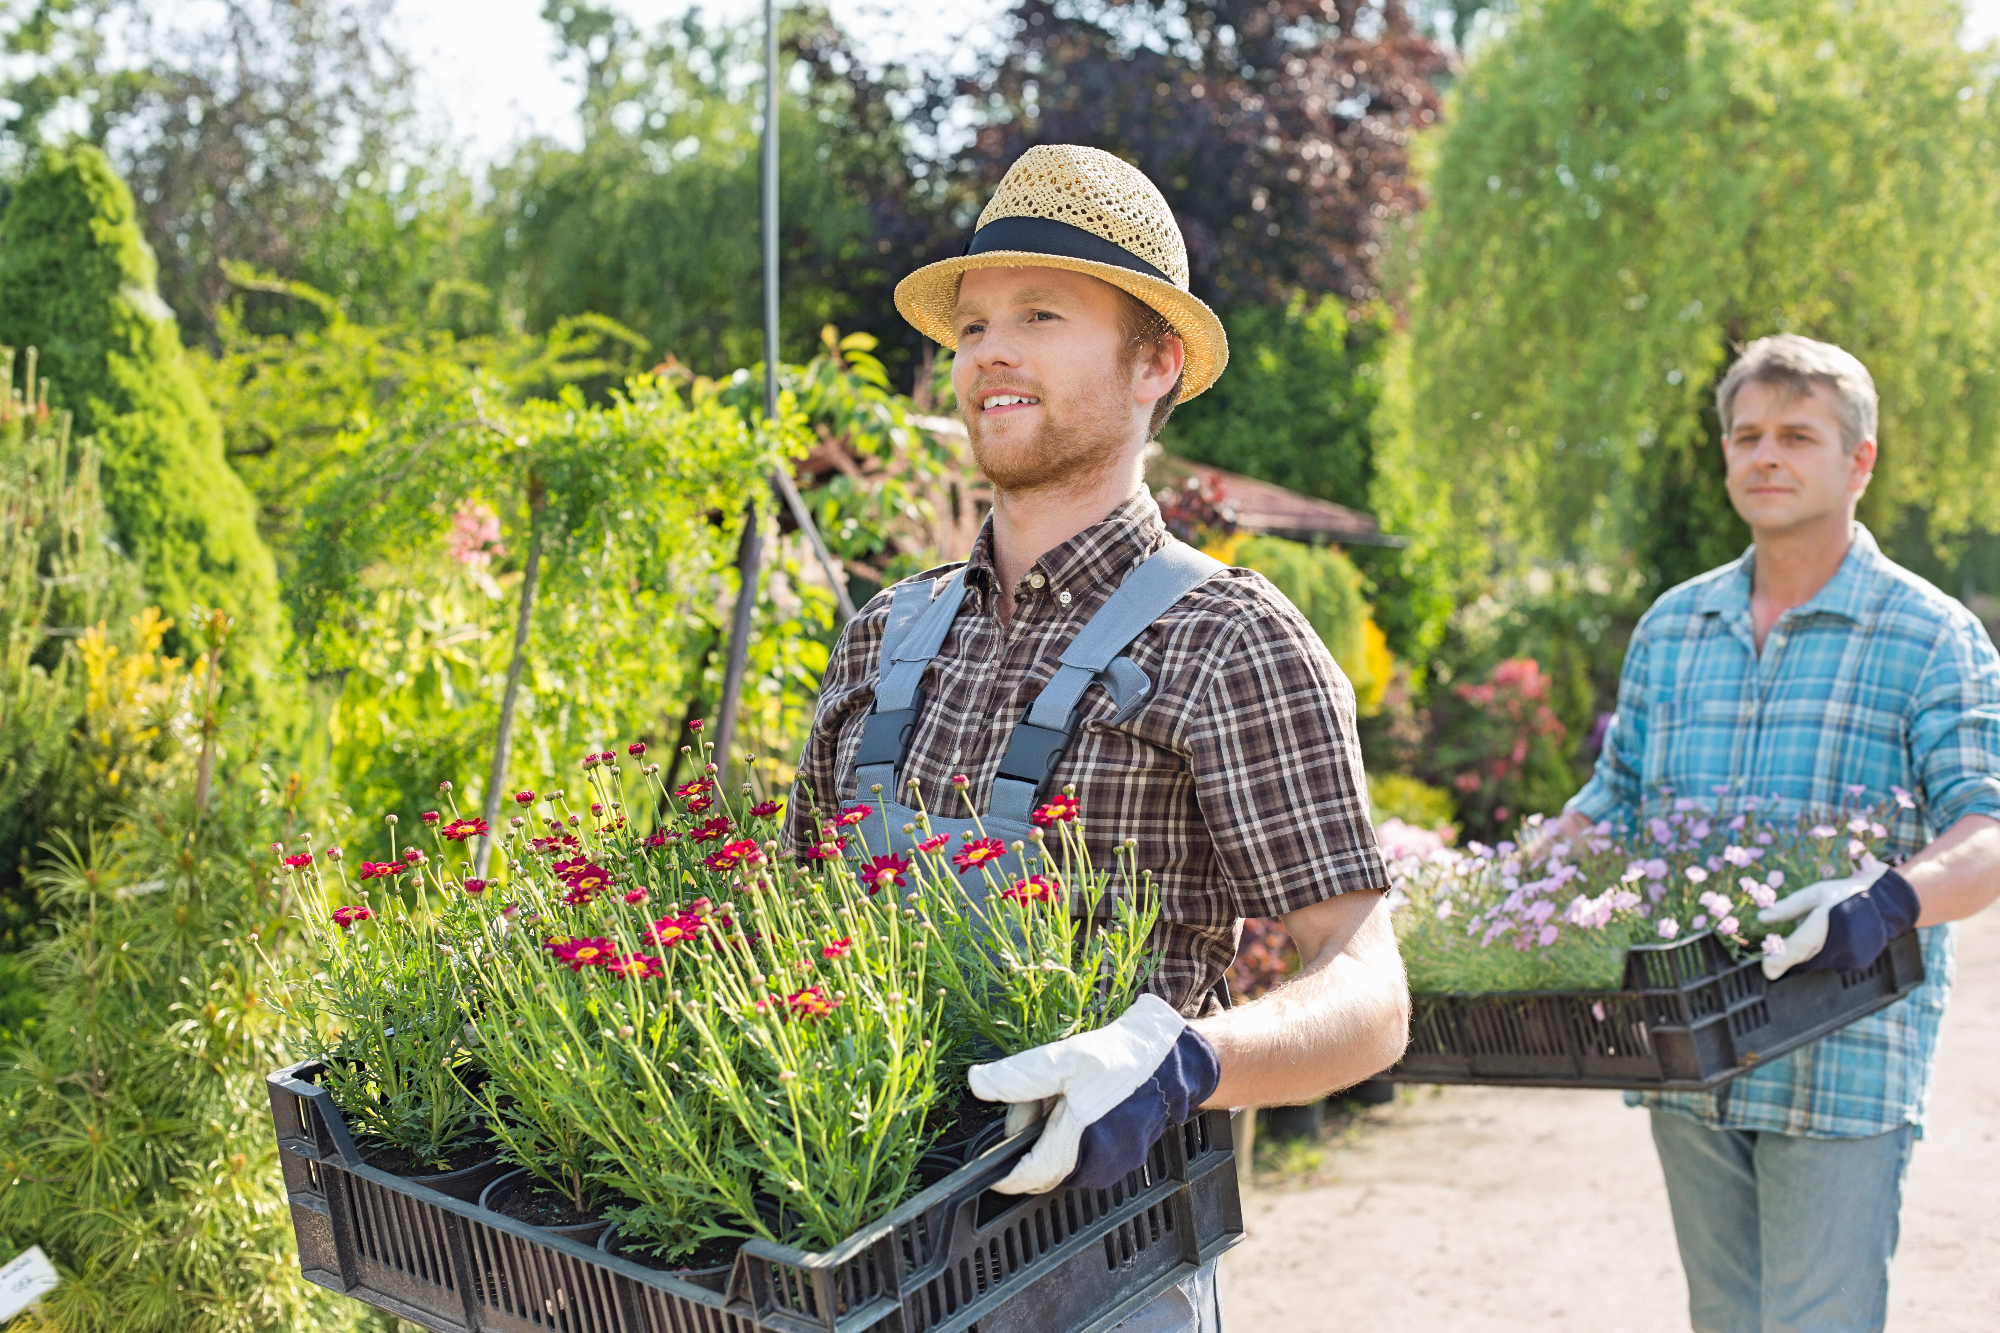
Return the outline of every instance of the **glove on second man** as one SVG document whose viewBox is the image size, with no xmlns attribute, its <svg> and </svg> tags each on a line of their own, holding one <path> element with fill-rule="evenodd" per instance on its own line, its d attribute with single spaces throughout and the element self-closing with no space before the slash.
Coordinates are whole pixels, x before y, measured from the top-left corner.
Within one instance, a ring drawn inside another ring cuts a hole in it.
<svg viewBox="0 0 2000 1333">
<path fill-rule="evenodd" d="M 1147 1149 L 1169 1125 L 1184 1122 L 1214 1092 L 1220 1077 L 1219 1061 L 1211 1044 L 1160 998 L 1148 994 L 1108 1026 L 970 1069 L 969 1084 L 982 1100 L 1010 1102 L 1008 1130 L 1017 1133 L 1047 1111 L 1041 1137 L 1010 1175 L 993 1187 L 998 1193 L 1042 1193 L 1063 1184 L 1105 1189 L 1144 1164 Z"/>
</svg>

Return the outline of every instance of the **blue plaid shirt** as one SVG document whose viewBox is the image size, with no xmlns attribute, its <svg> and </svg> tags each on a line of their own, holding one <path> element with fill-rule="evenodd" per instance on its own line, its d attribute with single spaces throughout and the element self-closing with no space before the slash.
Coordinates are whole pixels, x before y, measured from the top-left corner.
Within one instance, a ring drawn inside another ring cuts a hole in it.
<svg viewBox="0 0 2000 1333">
<path fill-rule="evenodd" d="M 1754 552 L 1665 593 L 1640 621 L 1627 652 L 1615 715 L 1592 779 L 1567 807 L 1595 820 L 1647 817 L 1668 790 L 1703 800 L 1716 788 L 1778 798 L 1788 812 L 1837 809 L 1863 786 L 1862 800 L 1888 802 L 1892 785 L 1913 793 L 1916 808 L 1897 811 L 1883 855 L 1891 861 L 1916 852 L 1968 813 L 2000 817 L 2000 659 L 1981 624 L 1964 606 L 1885 558 L 1860 524 L 1837 575 L 1811 600 L 1781 616 L 1758 655 L 1749 607 Z M 1712 1126 L 1833 1138 L 1877 1135 L 1909 1122 L 1921 1133 L 1929 1096 L 1938 1029 L 1954 972 L 1955 926 L 1922 930 L 1927 982 L 1902 1001 L 1707 1093 L 1627 1094 L 1628 1103 L 1672 1110 Z"/>
</svg>

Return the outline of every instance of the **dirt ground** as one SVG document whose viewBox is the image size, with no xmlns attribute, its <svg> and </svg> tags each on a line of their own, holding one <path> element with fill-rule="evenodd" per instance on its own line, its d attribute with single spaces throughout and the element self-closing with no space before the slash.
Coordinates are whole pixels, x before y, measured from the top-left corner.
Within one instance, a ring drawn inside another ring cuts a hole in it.
<svg viewBox="0 0 2000 1333">
<path fill-rule="evenodd" d="M 1248 1238 L 1223 1261 L 1226 1322 L 1235 1330 L 1369 1329 L 1371 1333 L 1668 1333 L 1687 1329 L 1683 1278 L 1645 1112 L 1624 1107 L 1617 1092 L 1419 1087 L 1372 1111 L 1323 1148 L 1319 1168 L 1245 1193 Z M 1889 1328 L 1907 1333 L 1992 1333 L 2000 1322 L 2000 1143 L 2000 909 L 1962 925 L 1955 992 L 1945 1018 L 1933 1114 L 1906 1183 L 1901 1246 L 1893 1269 Z"/>
</svg>

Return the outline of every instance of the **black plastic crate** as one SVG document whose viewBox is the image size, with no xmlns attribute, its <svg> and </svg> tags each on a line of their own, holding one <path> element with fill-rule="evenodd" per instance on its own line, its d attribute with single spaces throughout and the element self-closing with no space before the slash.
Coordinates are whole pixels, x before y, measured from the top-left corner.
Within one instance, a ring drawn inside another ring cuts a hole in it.
<svg viewBox="0 0 2000 1333">
<path fill-rule="evenodd" d="M 718 1293 L 580 1242 L 563 1239 L 365 1164 L 329 1094 L 315 1082 L 324 1065 L 305 1061 L 267 1078 L 303 1273 L 308 1279 L 433 1330 L 461 1333 L 862 1333 L 1103 1333 L 1243 1238 L 1229 1112 L 1211 1111 L 1167 1132 L 1151 1149 L 1147 1165 L 1110 1190 L 1061 1189 L 1037 1196 L 999 1195 L 990 1190 L 1033 1144 L 1027 1134 L 992 1147 L 838 1247 L 818 1254 L 755 1240 L 741 1246 L 725 1290 Z"/>
<path fill-rule="evenodd" d="M 1922 946 L 1914 931 L 1896 938 L 1876 961 L 1864 970 L 1793 972 L 1769 982 L 1757 960 L 1737 961 L 1712 931 L 1673 944 L 1637 946 L 1627 951 L 1625 987 L 1617 991 L 1413 995 L 1411 1046 L 1389 1076 L 1397 1081 L 1674 1090 L 1710 1089 L 1769 1059 L 1780 1056 L 1901 999 L 1925 980 Z"/>
</svg>

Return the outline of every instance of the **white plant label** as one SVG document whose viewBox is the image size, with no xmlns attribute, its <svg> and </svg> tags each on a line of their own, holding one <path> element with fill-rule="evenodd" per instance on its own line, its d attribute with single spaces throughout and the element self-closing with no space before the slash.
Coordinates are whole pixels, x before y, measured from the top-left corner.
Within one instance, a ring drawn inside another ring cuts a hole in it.
<svg viewBox="0 0 2000 1333">
<path fill-rule="evenodd" d="M 58 1273 L 43 1251 L 37 1246 L 30 1248 L 0 1268 L 0 1324 L 8 1321 L 59 1285 Z"/>
</svg>

